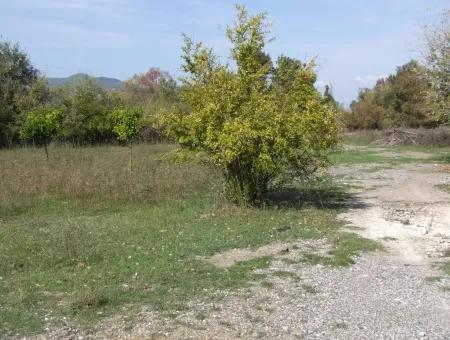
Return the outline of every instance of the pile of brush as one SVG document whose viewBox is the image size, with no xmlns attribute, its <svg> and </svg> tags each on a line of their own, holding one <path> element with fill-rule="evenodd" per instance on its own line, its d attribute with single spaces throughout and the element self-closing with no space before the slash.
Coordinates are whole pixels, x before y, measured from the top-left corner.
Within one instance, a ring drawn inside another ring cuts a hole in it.
<svg viewBox="0 0 450 340">
<path fill-rule="evenodd" d="M 375 141 L 374 143 L 381 146 L 413 145 L 442 146 L 450 146 L 450 128 L 443 126 L 442 127 L 431 129 L 422 128 L 416 129 L 411 129 L 397 128 L 385 130 L 384 129 L 382 138 Z"/>
</svg>

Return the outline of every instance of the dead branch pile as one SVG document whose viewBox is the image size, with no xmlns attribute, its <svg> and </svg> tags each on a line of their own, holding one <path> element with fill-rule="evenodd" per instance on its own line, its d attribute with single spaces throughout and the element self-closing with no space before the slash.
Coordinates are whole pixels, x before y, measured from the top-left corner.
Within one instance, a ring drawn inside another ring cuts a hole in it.
<svg viewBox="0 0 450 340">
<path fill-rule="evenodd" d="M 450 128 L 443 126 L 438 128 L 432 129 L 418 128 L 420 129 L 410 129 L 396 128 L 383 131 L 383 137 L 373 142 L 376 144 L 382 146 L 412 145 L 446 146 L 450 145 Z"/>
<path fill-rule="evenodd" d="M 391 129 L 384 131 L 383 138 L 376 140 L 375 144 L 383 146 L 409 145 L 416 145 L 418 144 L 417 140 L 418 134 L 417 132 L 408 131 L 403 129 Z"/>
</svg>

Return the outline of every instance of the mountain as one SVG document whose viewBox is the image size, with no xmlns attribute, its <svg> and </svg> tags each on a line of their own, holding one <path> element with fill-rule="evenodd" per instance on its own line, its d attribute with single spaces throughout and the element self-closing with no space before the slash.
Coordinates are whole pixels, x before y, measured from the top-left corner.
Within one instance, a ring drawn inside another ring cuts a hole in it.
<svg viewBox="0 0 450 340">
<path fill-rule="evenodd" d="M 80 80 L 90 77 L 88 74 L 79 73 L 63 78 L 51 77 L 47 78 L 50 87 L 55 87 L 67 85 L 70 85 Z M 91 77 L 95 80 L 98 85 L 106 89 L 113 90 L 118 90 L 122 88 L 123 84 L 121 80 L 113 78 L 103 77 Z"/>
</svg>

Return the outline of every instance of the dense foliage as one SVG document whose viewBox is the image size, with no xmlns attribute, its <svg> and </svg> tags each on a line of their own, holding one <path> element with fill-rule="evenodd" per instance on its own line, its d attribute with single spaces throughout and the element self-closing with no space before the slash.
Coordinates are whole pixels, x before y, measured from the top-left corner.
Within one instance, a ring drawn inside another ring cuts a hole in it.
<svg viewBox="0 0 450 340">
<path fill-rule="evenodd" d="M 31 63 L 26 53 L 17 45 L 0 41 L 0 147 L 10 147 L 21 142 L 20 133 L 28 113 L 56 109 L 61 112 L 60 129 L 51 141 L 76 145 L 107 143 L 116 143 L 117 135 L 113 127 L 113 113 L 116 108 L 142 108 L 142 128 L 137 138 L 144 141 L 162 141 L 169 135 L 186 147 L 206 151 L 218 166 L 226 167 L 237 159 L 256 157 L 260 161 L 244 165 L 247 170 L 242 170 L 240 166 L 225 170 L 227 177 L 235 178 L 236 172 L 263 168 L 266 173 L 250 186 L 263 187 L 280 173 L 291 172 L 292 166 L 278 160 L 292 159 L 293 155 L 284 153 L 291 146 L 309 151 L 303 153 L 316 160 L 318 151 L 309 149 L 317 131 L 321 134 L 332 130 L 331 123 L 322 124 L 321 120 L 327 114 L 312 114 L 316 111 L 343 112 L 340 116 L 343 124 L 350 129 L 380 129 L 394 127 L 434 127 L 450 121 L 450 12 L 444 13 L 441 21 L 426 28 L 424 34 L 425 46 L 423 64 L 413 61 L 397 68 L 396 73 L 384 79 L 380 79 L 372 89 L 361 89 L 358 98 L 351 105 L 351 110 L 346 112 L 333 97 L 331 87 L 327 86 L 322 97 L 314 88 L 315 76 L 314 65 L 283 56 L 273 61 L 264 51 L 268 31 L 264 15 L 250 17 L 241 7 L 236 27 L 226 32 L 233 46 L 230 65 L 221 65 L 212 51 L 186 38 L 183 52 L 183 70 L 189 75 L 179 84 L 169 73 L 156 68 L 135 75 L 121 86 L 105 88 L 99 85 L 94 78 L 82 74 L 74 75 L 70 84 L 50 88 L 47 81 Z M 308 115 L 316 118 L 318 122 L 308 122 Z M 311 168 L 315 168 L 315 162 L 309 162 Z M 303 119 L 293 122 L 299 115 Z"/>
<path fill-rule="evenodd" d="M 434 127 L 450 121 L 450 12 L 446 11 L 438 23 L 425 28 L 424 37 L 425 46 L 424 55 L 424 64 L 422 65 L 414 60 L 398 68 L 396 74 L 390 76 L 386 79 L 380 79 L 373 89 L 362 89 L 359 94 L 358 99 L 351 104 L 351 111 L 344 114 L 344 123 L 349 129 L 372 128 L 378 129 L 392 127 Z"/>
<path fill-rule="evenodd" d="M 366 128 L 380 129 L 384 128 L 405 126 L 412 127 L 427 127 L 436 126 L 442 123 L 441 118 L 435 115 L 429 99 L 431 88 L 430 82 L 428 81 L 426 67 L 413 60 L 406 64 L 397 68 L 396 74 L 390 76 L 379 80 L 373 89 L 364 89 L 360 91 L 358 99 L 351 104 L 351 112 L 344 115 L 344 121 L 347 127 L 351 129 Z"/>
<path fill-rule="evenodd" d="M 124 82 L 124 89 L 120 95 L 125 105 L 129 107 L 137 107 L 143 109 L 143 121 L 142 138 L 147 141 L 161 140 L 163 137 L 163 131 L 157 127 L 155 119 L 158 113 L 179 104 L 178 86 L 176 81 L 171 77 L 169 73 L 156 68 L 150 68 L 146 73 L 134 75 L 132 78 Z"/>
<path fill-rule="evenodd" d="M 30 126 L 24 126 L 28 113 L 32 112 L 32 118 L 37 113 L 59 111 L 61 116 L 58 132 L 52 136 L 51 141 L 76 145 L 107 143 L 114 143 L 117 139 L 117 126 L 114 126 L 114 113 L 116 109 L 122 108 L 128 112 L 139 112 L 143 107 L 143 119 L 139 119 L 142 129 L 132 138 L 140 138 L 144 140 L 159 140 L 163 139 L 162 131 L 154 126 L 156 113 L 162 110 L 179 104 L 179 87 L 174 79 L 168 73 L 152 67 L 147 73 L 136 75 L 126 82 L 122 90 L 106 89 L 98 84 L 95 79 L 86 75 L 76 76 L 76 80 L 67 85 L 50 88 L 45 77 L 40 76 L 39 72 L 32 66 L 27 56 L 18 46 L 7 43 L 0 43 L 0 147 L 11 146 L 29 139 L 20 138 L 20 131 Z M 32 136 L 35 145 L 48 145 L 39 143 L 36 136 Z"/>
<path fill-rule="evenodd" d="M 20 111 L 22 97 L 27 96 L 33 83 L 37 78 L 38 72 L 31 64 L 29 59 L 25 52 L 20 49 L 18 45 L 12 45 L 6 42 L 0 42 L 0 147 L 6 145 L 10 145 L 18 141 L 20 127 L 24 117 L 24 112 Z"/>
<path fill-rule="evenodd" d="M 28 113 L 20 133 L 21 139 L 26 142 L 31 141 L 35 145 L 40 146 L 44 146 L 47 158 L 48 158 L 48 152 L 47 147 L 55 136 L 59 133 L 62 119 L 62 112 L 57 109 L 39 109 L 41 110 L 32 111 Z"/>
<path fill-rule="evenodd" d="M 142 126 L 142 110 L 138 109 L 128 108 L 121 107 L 114 110 L 112 115 L 113 125 L 113 131 L 117 136 L 119 141 L 127 144 L 132 143 L 133 139 L 139 134 Z"/>
<path fill-rule="evenodd" d="M 129 108 L 121 107 L 114 110 L 112 114 L 112 125 L 113 123 L 112 131 L 116 134 L 119 141 L 129 146 L 129 166 L 130 172 L 132 172 L 133 166 L 133 161 L 132 144 L 134 139 L 138 136 L 141 131 L 142 125 L 142 110 L 139 108 Z"/>
<path fill-rule="evenodd" d="M 80 81 L 71 86 L 65 87 L 58 89 L 55 98 L 55 105 L 62 108 L 64 115 L 63 130 L 61 136 L 62 140 L 70 142 L 75 145 L 90 143 L 97 143 L 106 142 L 114 140 L 114 134 L 112 130 L 111 119 L 111 113 L 120 102 L 112 93 L 105 90 L 96 84 L 94 80 L 88 78 Z"/>
<path fill-rule="evenodd" d="M 428 67 L 427 70 L 428 77 L 431 84 L 432 90 L 430 102 L 434 104 L 434 112 L 438 119 L 442 121 L 446 121 L 450 123 L 450 11 L 447 11 L 436 25 L 425 28 L 425 41 L 426 45 L 425 56 L 425 60 Z"/>
<path fill-rule="evenodd" d="M 258 201 L 272 182 L 287 175 L 304 176 L 313 172 L 320 164 L 322 151 L 335 144 L 337 131 L 334 109 L 324 103 L 323 98 L 314 86 L 316 78 L 313 63 L 305 63 L 283 56 L 279 58 L 275 66 L 264 50 L 267 40 L 267 22 L 264 14 L 249 16 L 245 8 L 239 6 L 236 26 L 227 30 L 227 35 L 232 44 L 231 57 L 236 66 L 221 65 L 212 51 L 186 37 L 183 52 L 183 70 L 187 73 L 181 92 L 181 98 L 188 109 L 178 109 L 165 114 L 163 118 L 167 134 L 184 147 L 207 152 L 214 164 L 221 168 L 225 176 L 228 190 L 233 200 L 251 202 Z"/>
</svg>

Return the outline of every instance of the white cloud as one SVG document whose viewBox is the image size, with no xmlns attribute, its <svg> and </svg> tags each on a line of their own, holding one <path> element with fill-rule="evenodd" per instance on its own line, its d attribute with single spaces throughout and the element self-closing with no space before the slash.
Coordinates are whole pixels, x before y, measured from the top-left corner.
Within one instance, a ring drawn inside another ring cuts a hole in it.
<svg viewBox="0 0 450 340">
<path fill-rule="evenodd" d="M 325 80 L 320 80 L 320 79 L 316 81 L 315 84 L 316 89 L 320 91 L 321 92 L 323 92 L 325 90 L 325 86 L 330 84 L 330 82 Z"/>
<path fill-rule="evenodd" d="M 317 80 L 315 84 L 318 87 L 325 87 L 325 86 L 330 84 L 330 82 L 329 81 L 321 80 Z"/>
<path fill-rule="evenodd" d="M 7 25 L 9 20 L 12 23 L 20 22 L 23 26 L 27 27 L 27 31 L 21 31 L 16 35 L 16 39 L 28 47 L 45 48 L 119 48 L 129 46 L 133 43 L 132 37 L 125 33 L 119 32 L 85 28 L 65 23 L 53 22 L 41 20 L 17 17 L 9 17 L 6 23 Z M 44 39 L 38 39 L 35 37 L 47 37 Z M 31 36 L 29 32 L 34 32 Z"/>
<path fill-rule="evenodd" d="M 388 76 L 386 75 L 367 75 L 365 76 L 358 76 L 353 79 L 355 82 L 363 84 L 368 84 L 368 85 L 376 83 L 376 81 L 382 78 L 386 78 Z"/>
<path fill-rule="evenodd" d="M 28 8 L 37 8 L 59 10 L 73 10 L 91 13 L 103 16 L 120 17 L 128 10 L 127 1 L 123 0 L 45 0 L 41 1 L 27 0 L 18 0 L 22 5 Z"/>
</svg>

